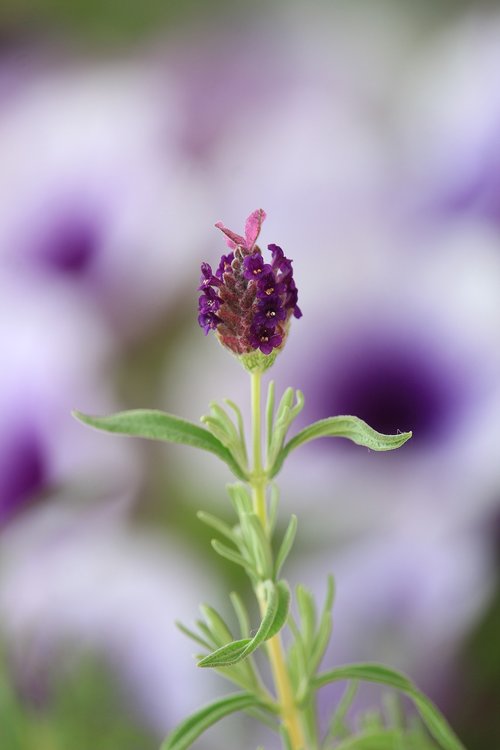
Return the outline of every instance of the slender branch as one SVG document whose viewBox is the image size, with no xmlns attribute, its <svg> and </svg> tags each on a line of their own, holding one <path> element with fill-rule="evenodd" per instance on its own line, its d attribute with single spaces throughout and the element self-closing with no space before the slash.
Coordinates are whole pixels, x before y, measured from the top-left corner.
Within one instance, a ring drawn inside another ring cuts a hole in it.
<svg viewBox="0 0 500 750">
<path fill-rule="evenodd" d="M 306 750 L 306 743 L 298 709 L 295 702 L 280 634 L 279 633 L 267 642 L 267 648 L 280 707 L 281 718 L 289 736 L 292 750 Z M 261 372 L 251 372 L 252 428 L 253 460 L 253 470 L 250 479 L 254 509 L 262 524 L 265 534 L 269 533 L 266 502 L 266 493 L 268 481 L 262 467 L 261 404 Z M 265 608 L 265 601 L 257 593 L 261 613 Z"/>
</svg>

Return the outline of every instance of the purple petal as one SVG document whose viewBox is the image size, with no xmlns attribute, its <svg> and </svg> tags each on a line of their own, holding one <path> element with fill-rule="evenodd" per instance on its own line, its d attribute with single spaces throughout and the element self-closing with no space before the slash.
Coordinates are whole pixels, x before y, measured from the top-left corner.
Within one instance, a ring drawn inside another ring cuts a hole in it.
<svg viewBox="0 0 500 750">
<path fill-rule="evenodd" d="M 257 209 L 247 218 L 245 226 L 246 248 L 251 251 L 260 233 L 262 224 L 266 217 L 266 212 L 262 209 Z"/>
<path fill-rule="evenodd" d="M 222 222 L 216 222 L 215 227 L 221 230 L 227 237 L 226 244 L 232 249 L 239 245 L 246 248 L 246 240 L 241 236 L 233 232 L 224 226 Z"/>
</svg>

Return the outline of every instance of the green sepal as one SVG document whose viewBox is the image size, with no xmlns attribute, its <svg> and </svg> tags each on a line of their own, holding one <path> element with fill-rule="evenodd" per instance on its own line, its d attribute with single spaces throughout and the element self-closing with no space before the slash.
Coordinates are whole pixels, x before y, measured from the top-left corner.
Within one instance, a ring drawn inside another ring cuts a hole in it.
<svg viewBox="0 0 500 750">
<path fill-rule="evenodd" d="M 287 584 L 282 580 L 276 585 L 270 580 L 260 584 L 267 593 L 267 606 L 259 628 L 253 638 L 244 638 L 228 643 L 212 652 L 198 662 L 198 666 L 214 668 L 234 665 L 249 656 L 265 641 L 277 634 L 285 624 L 288 615 L 290 600 L 290 594 Z"/>
<path fill-rule="evenodd" d="M 345 438 L 359 445 L 375 451 L 387 451 L 399 448 L 412 437 L 412 431 L 393 435 L 385 435 L 376 431 L 361 419 L 351 416 L 342 415 L 317 421 L 303 429 L 284 446 L 267 472 L 271 479 L 280 471 L 284 461 L 291 451 L 303 444 L 315 439 L 326 437 L 340 437 Z"/>
<path fill-rule="evenodd" d="M 103 431 L 131 437 L 138 437 L 187 445 L 205 450 L 214 454 L 224 461 L 235 475 L 240 479 L 247 480 L 246 475 L 228 449 L 208 430 L 198 425 L 171 414 L 157 410 L 149 410 L 139 409 L 115 413 L 117 414 L 101 417 L 90 416 L 77 411 L 72 412 L 73 416 L 84 424 Z"/>
<path fill-rule="evenodd" d="M 316 676 L 312 681 L 312 685 L 316 690 L 334 681 L 353 680 L 361 680 L 385 685 L 404 693 L 413 701 L 423 721 L 431 735 L 439 742 L 443 750 L 465 750 L 464 746 L 455 734 L 444 717 L 428 697 L 424 694 L 403 674 L 397 671 L 381 665 L 368 663 L 342 666 Z"/>
<path fill-rule="evenodd" d="M 263 373 L 272 366 L 280 350 L 275 348 L 268 356 L 258 350 L 245 354 L 239 355 L 238 358 L 242 365 L 248 372 L 253 373 L 258 372 Z"/>
<path fill-rule="evenodd" d="M 187 750 L 200 735 L 210 727 L 226 716 L 251 707 L 259 707 L 259 701 L 257 697 L 247 692 L 240 692 L 217 700 L 198 710 L 176 727 L 161 745 L 161 750 Z"/>
</svg>

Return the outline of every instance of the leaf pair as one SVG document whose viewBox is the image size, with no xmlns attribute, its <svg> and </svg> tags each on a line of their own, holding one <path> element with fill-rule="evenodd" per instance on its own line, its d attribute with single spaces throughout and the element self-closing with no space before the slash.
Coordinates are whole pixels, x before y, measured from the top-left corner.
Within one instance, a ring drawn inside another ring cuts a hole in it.
<svg viewBox="0 0 500 750">
<path fill-rule="evenodd" d="M 376 664 L 354 664 L 340 667 L 320 675 L 314 679 L 314 687 L 318 689 L 331 682 L 349 680 L 364 680 L 386 685 L 404 693 L 412 699 L 429 731 L 438 742 L 443 750 L 464 750 L 464 747 L 439 711 L 429 699 L 417 689 L 406 676 L 394 670 Z M 225 716 L 238 711 L 262 707 L 257 697 L 249 693 L 241 692 L 220 699 L 199 710 L 179 725 L 169 736 L 161 746 L 161 750 L 185 750 L 207 729 Z M 397 730 L 380 728 L 366 733 L 362 737 L 347 738 L 336 747 L 343 750 L 401 750 L 398 745 L 401 735 Z"/>
<path fill-rule="evenodd" d="M 242 415 L 239 409 L 232 401 L 225 401 L 236 414 L 236 426 L 222 407 L 211 402 L 211 413 L 202 418 L 208 429 L 174 415 L 157 410 L 130 410 L 103 417 L 89 416 L 77 411 L 72 412 L 75 418 L 92 427 L 111 433 L 189 445 L 212 453 L 220 458 L 240 480 L 248 481 L 249 476 Z M 274 384 L 270 382 L 266 414 L 267 434 L 267 452 L 268 458 L 267 475 L 270 480 L 277 475 L 290 452 L 301 445 L 321 437 L 342 437 L 375 451 L 385 451 L 400 448 L 411 436 L 411 431 L 395 435 L 384 435 L 376 431 L 359 418 L 351 416 L 337 416 L 318 421 L 305 428 L 285 444 L 286 435 L 293 421 L 303 408 L 304 400 L 300 390 L 295 393 L 295 406 L 293 389 L 287 388 L 274 416 Z"/>
</svg>

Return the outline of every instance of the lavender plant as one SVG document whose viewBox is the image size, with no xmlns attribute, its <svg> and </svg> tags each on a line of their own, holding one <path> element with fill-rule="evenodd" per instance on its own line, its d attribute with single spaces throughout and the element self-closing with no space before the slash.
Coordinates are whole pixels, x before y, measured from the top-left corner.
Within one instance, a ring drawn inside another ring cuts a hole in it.
<svg viewBox="0 0 500 750">
<path fill-rule="evenodd" d="M 463 750 L 463 746 L 434 704 L 404 674 L 375 663 L 350 664 L 319 671 L 332 631 L 333 579 L 329 577 L 325 602 L 319 612 L 310 592 L 301 585 L 295 590 L 296 618 L 290 611 L 292 592 L 281 572 L 294 543 L 298 519 L 292 514 L 281 540 L 274 538 L 279 496 L 274 480 L 291 453 L 303 444 L 322 437 L 342 437 L 374 451 L 399 449 L 411 436 L 411 432 L 384 436 L 355 416 L 335 416 L 315 422 L 288 438 L 289 431 L 305 403 L 301 392 L 288 387 L 277 404 L 274 382 L 269 383 L 266 405 L 262 408 L 261 377 L 285 346 L 292 319 L 302 317 L 291 261 L 277 244 L 267 245 L 271 255 L 266 259 L 256 243 L 266 214 L 261 208 L 248 216 L 243 237 L 219 223 L 215 225 L 225 234 L 230 253 L 222 256 L 215 273 L 207 262 L 201 268 L 198 322 L 206 334 L 213 330 L 220 343 L 238 358 L 251 379 L 251 452 L 247 448 L 243 415 L 235 402 L 211 403 L 209 414 L 201 418 L 202 426 L 157 410 L 132 410 L 105 417 L 91 417 L 78 412 L 74 415 L 86 424 L 108 432 L 190 445 L 212 453 L 222 460 L 239 481 L 227 487 L 235 516 L 234 526 L 202 510 L 198 517 L 218 534 L 211 544 L 217 554 L 246 571 L 260 610 L 260 623 L 256 625 L 239 594 L 232 592 L 230 598 L 240 630 L 236 637 L 221 615 L 212 606 L 201 606 L 202 618 L 193 630 L 180 623 L 179 628 L 201 648 L 197 667 L 215 670 L 241 689 L 208 704 L 181 723 L 165 740 L 161 750 L 186 750 L 208 728 L 231 713 L 244 711 L 279 733 L 285 750 Z M 371 711 L 352 728 L 346 718 L 359 681 L 375 682 L 410 697 L 419 714 L 407 719 L 402 711 Z M 323 686 L 338 681 L 349 683 L 343 698 L 333 709 L 328 731 L 320 737 L 316 707 L 317 693 Z M 254 656 L 261 648 L 269 662 L 273 685 L 268 685 Z M 289 628 L 288 648 L 283 647 L 282 630 Z"/>
</svg>

